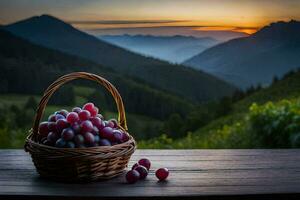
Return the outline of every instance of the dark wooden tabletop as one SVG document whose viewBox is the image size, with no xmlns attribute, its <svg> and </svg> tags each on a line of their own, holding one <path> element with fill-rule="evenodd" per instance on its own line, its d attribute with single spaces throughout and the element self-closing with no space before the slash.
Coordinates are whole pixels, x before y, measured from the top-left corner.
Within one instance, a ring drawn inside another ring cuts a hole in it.
<svg viewBox="0 0 300 200">
<path fill-rule="evenodd" d="M 113 179 L 106 181 L 83 184 L 69 184 L 50 181 L 39 178 L 32 163 L 29 155 L 22 150 L 0 150 L 0 199 L 117 199 L 127 198 L 134 199 L 146 199 L 150 198 L 163 199 L 259 199 L 300 199 L 300 150 L 137 150 L 131 159 L 129 167 L 142 157 L 148 157 L 152 162 L 152 167 L 146 180 L 132 185 L 126 183 L 123 175 Z M 162 182 L 158 182 L 154 174 L 154 170 L 160 167 L 167 167 L 170 171 L 170 175 L 168 181 Z"/>
</svg>

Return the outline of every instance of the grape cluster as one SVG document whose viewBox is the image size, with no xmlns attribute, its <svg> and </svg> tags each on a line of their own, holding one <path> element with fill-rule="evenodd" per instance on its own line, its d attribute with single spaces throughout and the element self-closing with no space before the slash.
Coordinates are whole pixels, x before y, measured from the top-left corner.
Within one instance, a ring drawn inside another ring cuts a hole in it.
<svg viewBox="0 0 300 200">
<path fill-rule="evenodd" d="M 60 110 L 49 116 L 48 121 L 40 123 L 39 128 L 39 133 L 41 137 L 41 143 L 46 145 L 53 146 L 60 148 L 80 148 L 100 146 L 110 146 L 122 143 L 128 141 L 129 137 L 123 130 L 118 128 L 118 124 L 116 120 L 112 119 L 106 121 L 100 113 L 98 108 L 92 103 L 86 103 L 82 108 L 78 107 L 73 108 L 71 112 L 69 112 L 66 110 Z"/>
<path fill-rule="evenodd" d="M 139 180 L 145 179 L 147 176 L 149 172 L 151 165 L 151 163 L 149 159 L 145 158 L 138 160 L 138 163 L 136 163 L 133 165 L 131 170 L 127 172 L 126 177 L 125 177 L 127 182 L 132 184 L 133 183 L 137 182 Z M 161 181 L 166 180 L 169 174 L 169 170 L 166 168 L 159 168 L 156 172 L 155 174 L 157 178 Z"/>
</svg>

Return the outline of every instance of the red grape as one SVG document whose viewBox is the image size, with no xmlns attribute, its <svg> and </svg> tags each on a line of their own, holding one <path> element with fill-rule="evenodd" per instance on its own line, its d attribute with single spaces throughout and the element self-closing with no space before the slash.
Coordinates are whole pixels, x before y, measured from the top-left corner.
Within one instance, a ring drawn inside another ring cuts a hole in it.
<svg viewBox="0 0 300 200">
<path fill-rule="evenodd" d="M 95 140 L 94 135 L 92 133 L 88 132 L 87 132 L 82 136 L 84 136 L 85 142 L 88 144 L 93 144 Z"/>
<path fill-rule="evenodd" d="M 161 168 L 157 170 L 155 174 L 156 174 L 156 176 L 160 181 L 164 180 L 168 177 L 169 173 L 169 170 L 166 168 Z"/>
<path fill-rule="evenodd" d="M 83 121 L 80 126 L 81 129 L 81 133 L 91 132 L 93 129 L 93 125 L 91 121 L 87 120 L 85 121 Z"/>
<path fill-rule="evenodd" d="M 70 112 L 67 116 L 66 118 L 69 123 L 74 124 L 75 122 L 79 121 L 79 117 L 77 113 L 75 112 Z"/>
<path fill-rule="evenodd" d="M 74 131 L 70 128 L 65 128 L 67 129 L 63 129 L 61 136 L 65 141 L 69 141 L 73 139 L 75 135 Z"/>
<path fill-rule="evenodd" d="M 147 170 L 149 170 L 151 166 L 151 163 L 149 159 L 143 158 L 144 159 L 140 159 L 138 162 L 138 164 L 143 166 L 147 168 Z"/>
<path fill-rule="evenodd" d="M 69 127 L 70 125 L 67 121 L 66 119 L 60 119 L 56 121 L 56 127 L 59 132 L 60 132 L 64 129 Z"/>
<path fill-rule="evenodd" d="M 137 166 L 134 170 L 138 171 L 140 175 L 140 179 L 145 179 L 146 178 L 148 174 L 148 170 L 143 166 L 139 165 L 140 166 Z"/>
<path fill-rule="evenodd" d="M 90 112 L 93 110 L 94 106 L 94 104 L 92 103 L 87 103 L 83 106 L 83 110 L 86 110 Z"/>
<path fill-rule="evenodd" d="M 80 114 L 78 114 L 81 121 L 83 121 L 88 120 L 91 116 L 90 112 L 86 110 L 82 110 L 82 111 L 78 113 Z"/>
<path fill-rule="evenodd" d="M 100 136 L 107 139 L 112 140 L 113 138 L 113 129 L 110 127 L 106 127 L 101 130 L 100 131 Z"/>
<path fill-rule="evenodd" d="M 82 109 L 78 107 L 74 107 L 72 110 L 72 112 L 76 112 L 77 113 L 81 112 Z"/>
<path fill-rule="evenodd" d="M 127 182 L 131 184 L 137 182 L 139 180 L 140 176 L 139 172 L 135 170 L 131 170 L 127 172 L 126 177 Z"/>
<path fill-rule="evenodd" d="M 99 144 L 101 146 L 111 146 L 111 142 L 109 140 L 105 139 L 100 139 Z"/>
<path fill-rule="evenodd" d="M 95 107 L 90 111 L 88 112 L 90 112 L 92 117 L 95 117 L 98 113 L 99 109 L 96 107 Z"/>
<path fill-rule="evenodd" d="M 132 167 L 132 169 L 134 169 L 139 166 L 141 166 L 137 163 L 135 163 Z"/>
<path fill-rule="evenodd" d="M 42 137 L 46 137 L 48 134 L 49 133 L 48 122 L 42 122 L 41 124 L 40 122 L 39 128 L 39 132 Z"/>
</svg>

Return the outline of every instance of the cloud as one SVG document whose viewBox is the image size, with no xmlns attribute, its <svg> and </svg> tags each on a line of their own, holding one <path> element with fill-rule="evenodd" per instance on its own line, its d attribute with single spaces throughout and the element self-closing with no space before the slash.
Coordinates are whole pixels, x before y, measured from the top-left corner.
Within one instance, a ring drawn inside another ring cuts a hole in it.
<svg viewBox="0 0 300 200">
<path fill-rule="evenodd" d="M 92 21 L 85 20 L 81 21 L 69 21 L 67 22 L 76 25 L 111 25 L 136 24 L 160 24 L 171 23 L 186 22 L 190 22 L 187 20 L 102 20 Z"/>
</svg>

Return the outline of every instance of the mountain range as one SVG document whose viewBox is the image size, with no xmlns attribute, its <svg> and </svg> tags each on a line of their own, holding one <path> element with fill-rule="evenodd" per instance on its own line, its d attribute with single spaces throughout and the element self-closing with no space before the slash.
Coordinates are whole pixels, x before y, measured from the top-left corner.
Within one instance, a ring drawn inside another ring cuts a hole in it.
<svg viewBox="0 0 300 200">
<path fill-rule="evenodd" d="M 268 26 L 266 26 L 251 36 L 231 40 L 208 49 L 201 53 L 183 62 L 184 65 L 191 66 L 197 69 L 208 72 L 241 88 L 246 88 L 252 85 L 262 84 L 264 86 L 269 85 L 275 76 L 279 78 L 289 71 L 296 69 L 300 66 L 300 22 L 292 20 L 289 22 L 281 22 L 273 23 Z"/>
<path fill-rule="evenodd" d="M 180 63 L 207 49 L 219 43 L 221 43 L 215 39 L 208 37 L 199 38 L 190 36 L 174 35 L 176 36 L 164 36 L 142 35 L 131 35 L 126 34 L 122 35 L 101 35 L 97 37 L 102 40 L 141 54 L 168 61 L 172 63 Z"/>
<path fill-rule="evenodd" d="M 164 119 L 174 112 L 179 113 L 183 115 L 191 109 L 192 103 L 176 95 L 167 92 L 159 88 L 152 87 L 143 82 L 121 74 L 110 68 L 106 68 L 100 65 L 83 58 L 66 54 L 59 51 L 50 49 L 37 45 L 33 44 L 6 31 L 0 29 L 0 94 L 12 94 L 39 95 L 56 79 L 60 76 L 75 71 L 86 71 L 92 73 L 98 74 L 106 78 L 116 86 L 121 94 L 125 104 L 127 112 L 145 115 L 158 119 Z M 80 85 L 97 88 L 97 93 L 91 97 L 97 99 L 97 103 L 101 102 L 101 108 L 114 110 L 114 106 L 110 103 L 112 100 L 109 94 L 103 90 L 99 92 L 99 86 L 83 80 Z M 64 86 L 58 91 L 64 91 Z M 79 81 L 74 81 L 75 86 Z M 138 103 L 141 101 L 145 102 L 142 104 Z"/>
<path fill-rule="evenodd" d="M 45 47 L 61 51 L 68 54 L 78 56 L 113 69 L 119 73 L 134 77 L 144 81 L 149 84 L 167 91 L 197 102 L 215 99 L 231 94 L 237 88 L 213 76 L 206 73 L 179 65 L 175 65 L 155 59 L 146 57 L 129 51 L 124 49 L 100 40 L 93 36 L 74 28 L 69 24 L 52 16 L 46 15 L 32 17 L 6 26 L 3 28 L 14 34 L 31 42 Z"/>
</svg>

